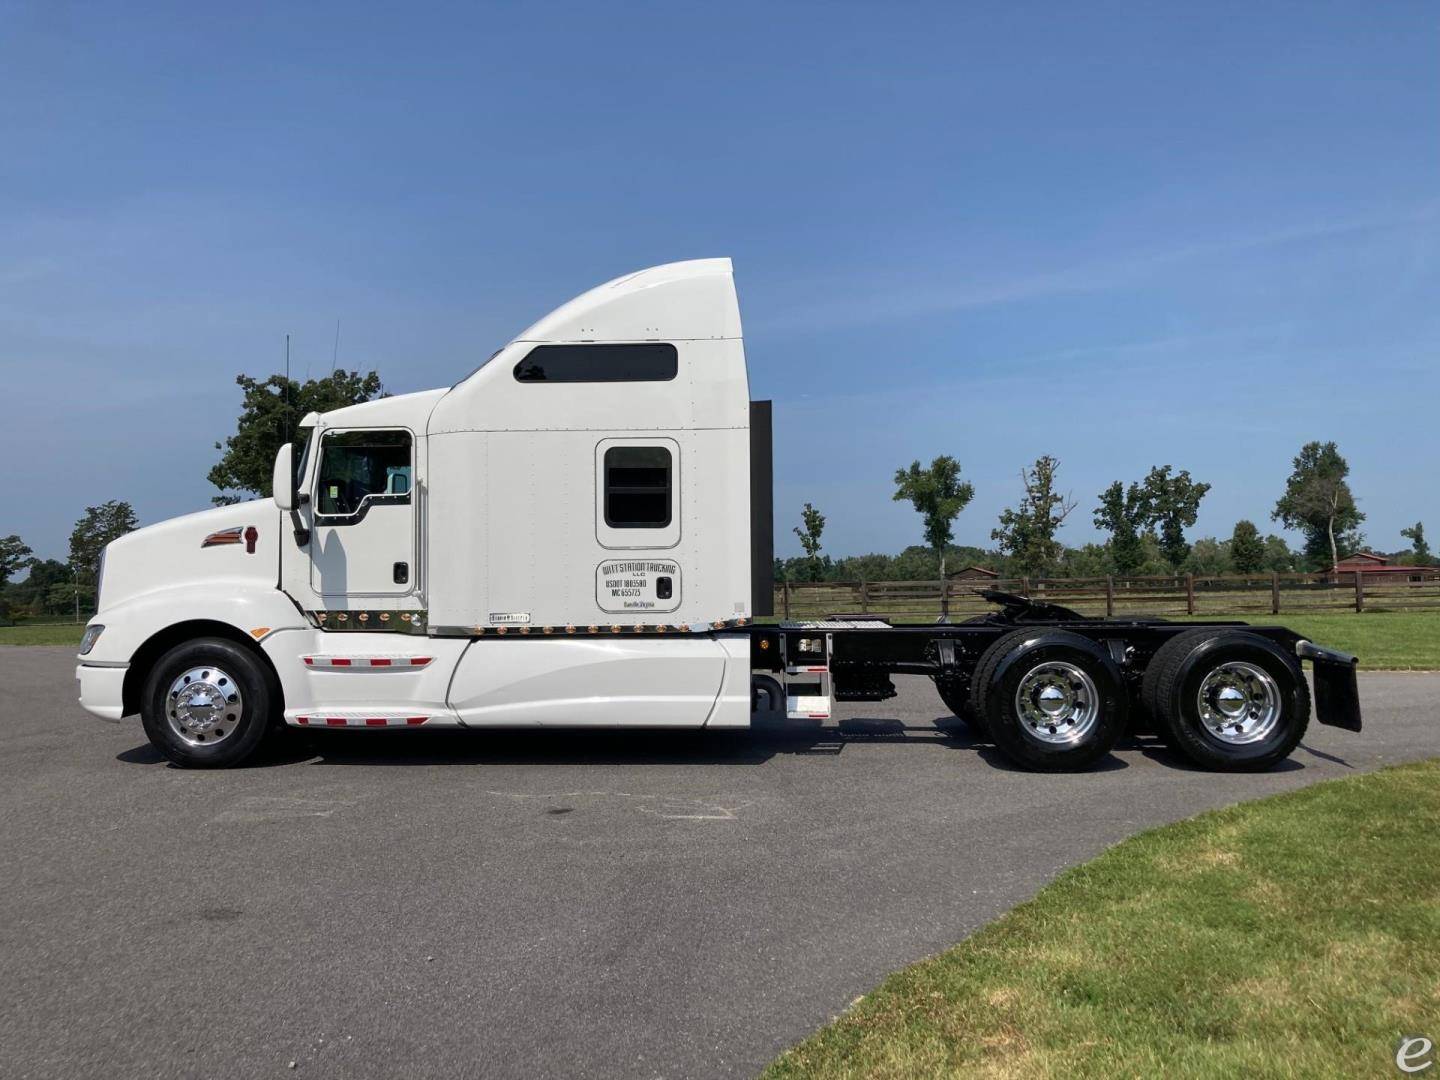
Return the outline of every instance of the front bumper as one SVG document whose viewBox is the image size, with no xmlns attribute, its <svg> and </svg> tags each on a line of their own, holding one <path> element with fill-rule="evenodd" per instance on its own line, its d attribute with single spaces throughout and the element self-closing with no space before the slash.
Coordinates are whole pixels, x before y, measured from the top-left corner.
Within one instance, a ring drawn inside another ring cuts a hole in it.
<svg viewBox="0 0 1440 1080">
<path fill-rule="evenodd" d="M 125 676 L 128 669 L 128 664 L 98 664 L 81 662 L 76 669 L 80 705 L 93 715 L 109 721 L 120 721 L 123 716 L 123 689 Z"/>
<path fill-rule="evenodd" d="M 1295 645 L 1297 657 L 1312 660 L 1316 719 L 1322 724 L 1356 732 L 1361 731 L 1362 723 L 1358 694 L 1358 682 L 1356 673 L 1358 658 L 1349 654 L 1315 645 L 1307 640 L 1301 640 Z"/>
</svg>

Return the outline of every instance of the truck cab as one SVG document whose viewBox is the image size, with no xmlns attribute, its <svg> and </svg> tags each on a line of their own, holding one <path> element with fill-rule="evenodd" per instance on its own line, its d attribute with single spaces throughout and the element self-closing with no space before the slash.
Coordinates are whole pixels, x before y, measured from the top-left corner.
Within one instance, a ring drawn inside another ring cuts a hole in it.
<svg viewBox="0 0 1440 1080">
<path fill-rule="evenodd" d="M 526 329 L 451 387 L 391 397 L 305 418 L 298 446 L 283 446 L 275 462 L 274 496 L 162 522 L 118 539 L 105 552 L 97 615 L 87 628 L 77 671 L 83 707 L 110 720 L 138 713 L 160 750 L 185 765 L 227 764 L 250 752 L 268 727 L 573 726 L 736 727 L 749 723 L 749 640 L 721 634 L 751 620 L 750 400 L 739 312 L 729 259 L 707 259 L 656 267 L 610 281 L 570 301 Z"/>
</svg>

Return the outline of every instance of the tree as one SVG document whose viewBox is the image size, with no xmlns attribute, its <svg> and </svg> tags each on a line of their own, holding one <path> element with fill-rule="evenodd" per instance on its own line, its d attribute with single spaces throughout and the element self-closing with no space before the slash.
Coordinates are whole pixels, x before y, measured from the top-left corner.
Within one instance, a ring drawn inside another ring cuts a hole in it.
<svg viewBox="0 0 1440 1080">
<path fill-rule="evenodd" d="M 1250 520 L 1241 520 L 1235 525 L 1230 542 L 1230 559 L 1236 573 L 1251 574 L 1261 571 L 1265 565 L 1265 544 L 1260 538 L 1257 527 Z"/>
<path fill-rule="evenodd" d="M 907 469 L 898 469 L 895 475 L 896 490 L 893 496 L 893 501 L 909 501 L 924 518 L 924 534 L 927 544 L 938 553 L 940 577 L 944 580 L 946 567 L 945 552 L 953 537 L 952 522 L 974 497 L 973 484 L 960 480 L 961 466 L 953 457 L 943 455 L 935 458 L 929 468 L 922 468 L 918 459 Z"/>
<path fill-rule="evenodd" d="M 1069 577 L 1102 577 L 1115 569 L 1113 553 L 1111 546 L 1089 543 L 1079 548 L 1067 548 L 1063 551 L 1060 564 L 1057 568 L 1058 576 Z"/>
<path fill-rule="evenodd" d="M 85 514 L 76 524 L 70 538 L 70 569 L 77 579 L 83 579 L 93 584 L 98 573 L 101 554 L 108 543 L 138 528 L 138 520 L 129 502 L 111 500 L 99 506 L 87 507 Z"/>
<path fill-rule="evenodd" d="M 1400 534 L 1411 541 L 1414 565 L 1427 566 L 1433 564 L 1430 549 L 1424 534 L 1423 522 L 1417 521 L 1413 527 L 1401 529 Z"/>
<path fill-rule="evenodd" d="M 34 561 L 32 549 L 22 541 L 18 535 L 12 534 L 0 539 L 0 588 L 3 588 L 11 576 L 32 565 Z"/>
<path fill-rule="evenodd" d="M 1330 568 L 1338 563 L 1340 547 L 1358 547 L 1361 541 L 1357 531 L 1365 516 L 1358 508 L 1346 480 L 1349 470 L 1348 464 L 1338 451 L 1336 443 L 1313 441 L 1304 445 L 1293 461 L 1293 471 L 1287 481 L 1285 492 L 1277 502 L 1271 517 L 1286 527 L 1301 530 L 1306 536 L 1305 552 L 1312 563 L 1322 562 L 1328 550 Z"/>
<path fill-rule="evenodd" d="M 33 559 L 30 564 L 29 572 L 23 582 L 10 584 L 6 595 L 15 605 L 25 608 L 33 615 L 62 614 L 71 606 L 72 581 L 73 576 L 66 563 L 53 559 Z M 64 602 L 58 604 L 51 602 L 51 590 L 63 585 L 67 590 Z"/>
<path fill-rule="evenodd" d="M 362 376 L 356 371 L 337 370 L 322 378 L 301 383 L 278 374 L 259 380 L 242 374 L 236 380 L 243 392 L 243 403 L 235 434 L 214 447 L 225 452 L 218 463 L 208 472 L 207 479 L 223 492 L 211 500 L 220 506 L 240 501 L 244 492 L 257 497 L 270 497 L 275 459 L 282 444 L 294 438 L 300 421 L 310 412 L 325 412 L 371 400 L 384 394 L 380 378 L 374 370 Z"/>
<path fill-rule="evenodd" d="M 1150 523 L 1151 510 L 1149 496 L 1139 485 L 1132 483 L 1127 490 L 1121 481 L 1116 480 L 1100 496 L 1100 504 L 1094 511 L 1094 526 L 1111 533 L 1107 545 L 1111 567 L 1116 574 L 1129 575 L 1136 574 L 1144 563 L 1145 555 L 1141 534 Z"/>
<path fill-rule="evenodd" d="M 1297 561 L 1297 555 L 1290 548 L 1283 538 L 1274 534 L 1270 534 L 1265 537 L 1264 544 L 1265 555 L 1263 569 L 1284 573 L 1292 572 L 1296 569 Z"/>
<path fill-rule="evenodd" d="M 1152 467 L 1142 485 L 1149 512 L 1150 522 L 1158 528 L 1161 549 L 1173 568 L 1179 569 L 1191 550 L 1185 538 L 1184 529 L 1195 524 L 1198 514 L 1198 506 L 1212 485 L 1193 481 L 1186 469 L 1171 477 L 1172 466 Z"/>
<path fill-rule="evenodd" d="M 1060 560 L 1064 548 L 1055 538 L 1056 533 L 1076 504 L 1069 497 L 1058 494 L 1053 488 L 1059 461 L 1048 455 L 1038 458 L 1032 469 L 1020 469 L 1024 495 L 1018 509 L 1007 508 L 1000 516 L 1000 526 L 990 534 L 1023 575 L 1042 576 Z"/>
<path fill-rule="evenodd" d="M 1222 542 L 1212 537 L 1202 537 L 1192 544 L 1182 567 L 1185 572 L 1202 577 L 1216 577 L 1233 571 L 1230 542 L 1226 541 Z"/>
<path fill-rule="evenodd" d="M 802 509 L 802 527 L 797 527 L 792 530 L 799 538 L 807 558 L 814 560 L 819 554 L 821 547 L 821 538 L 826 522 L 824 515 L 807 502 Z"/>
</svg>

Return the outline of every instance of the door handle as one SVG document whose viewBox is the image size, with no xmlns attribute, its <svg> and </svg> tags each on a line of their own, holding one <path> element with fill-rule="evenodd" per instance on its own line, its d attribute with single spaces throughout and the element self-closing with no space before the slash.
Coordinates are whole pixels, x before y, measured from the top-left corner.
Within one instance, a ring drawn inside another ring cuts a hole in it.
<svg viewBox="0 0 1440 1080">
<path fill-rule="evenodd" d="M 407 562 L 395 562 L 393 566 L 393 581 L 397 584 L 407 584 L 409 577 L 409 570 Z"/>
</svg>

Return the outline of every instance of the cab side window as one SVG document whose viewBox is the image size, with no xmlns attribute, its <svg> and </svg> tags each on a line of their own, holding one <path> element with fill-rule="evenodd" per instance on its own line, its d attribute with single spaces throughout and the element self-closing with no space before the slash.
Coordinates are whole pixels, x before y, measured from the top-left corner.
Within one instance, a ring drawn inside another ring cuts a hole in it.
<svg viewBox="0 0 1440 1080">
<path fill-rule="evenodd" d="M 362 430 L 326 433 L 323 438 L 315 488 L 316 513 L 322 516 L 349 517 L 363 514 L 370 505 L 392 503 L 409 504 L 412 479 L 412 440 L 409 432 L 394 430 Z"/>
<path fill-rule="evenodd" d="M 605 523 L 612 528 L 666 528 L 671 522 L 671 452 L 663 446 L 617 446 L 607 449 L 604 456 L 604 505 Z"/>
</svg>

